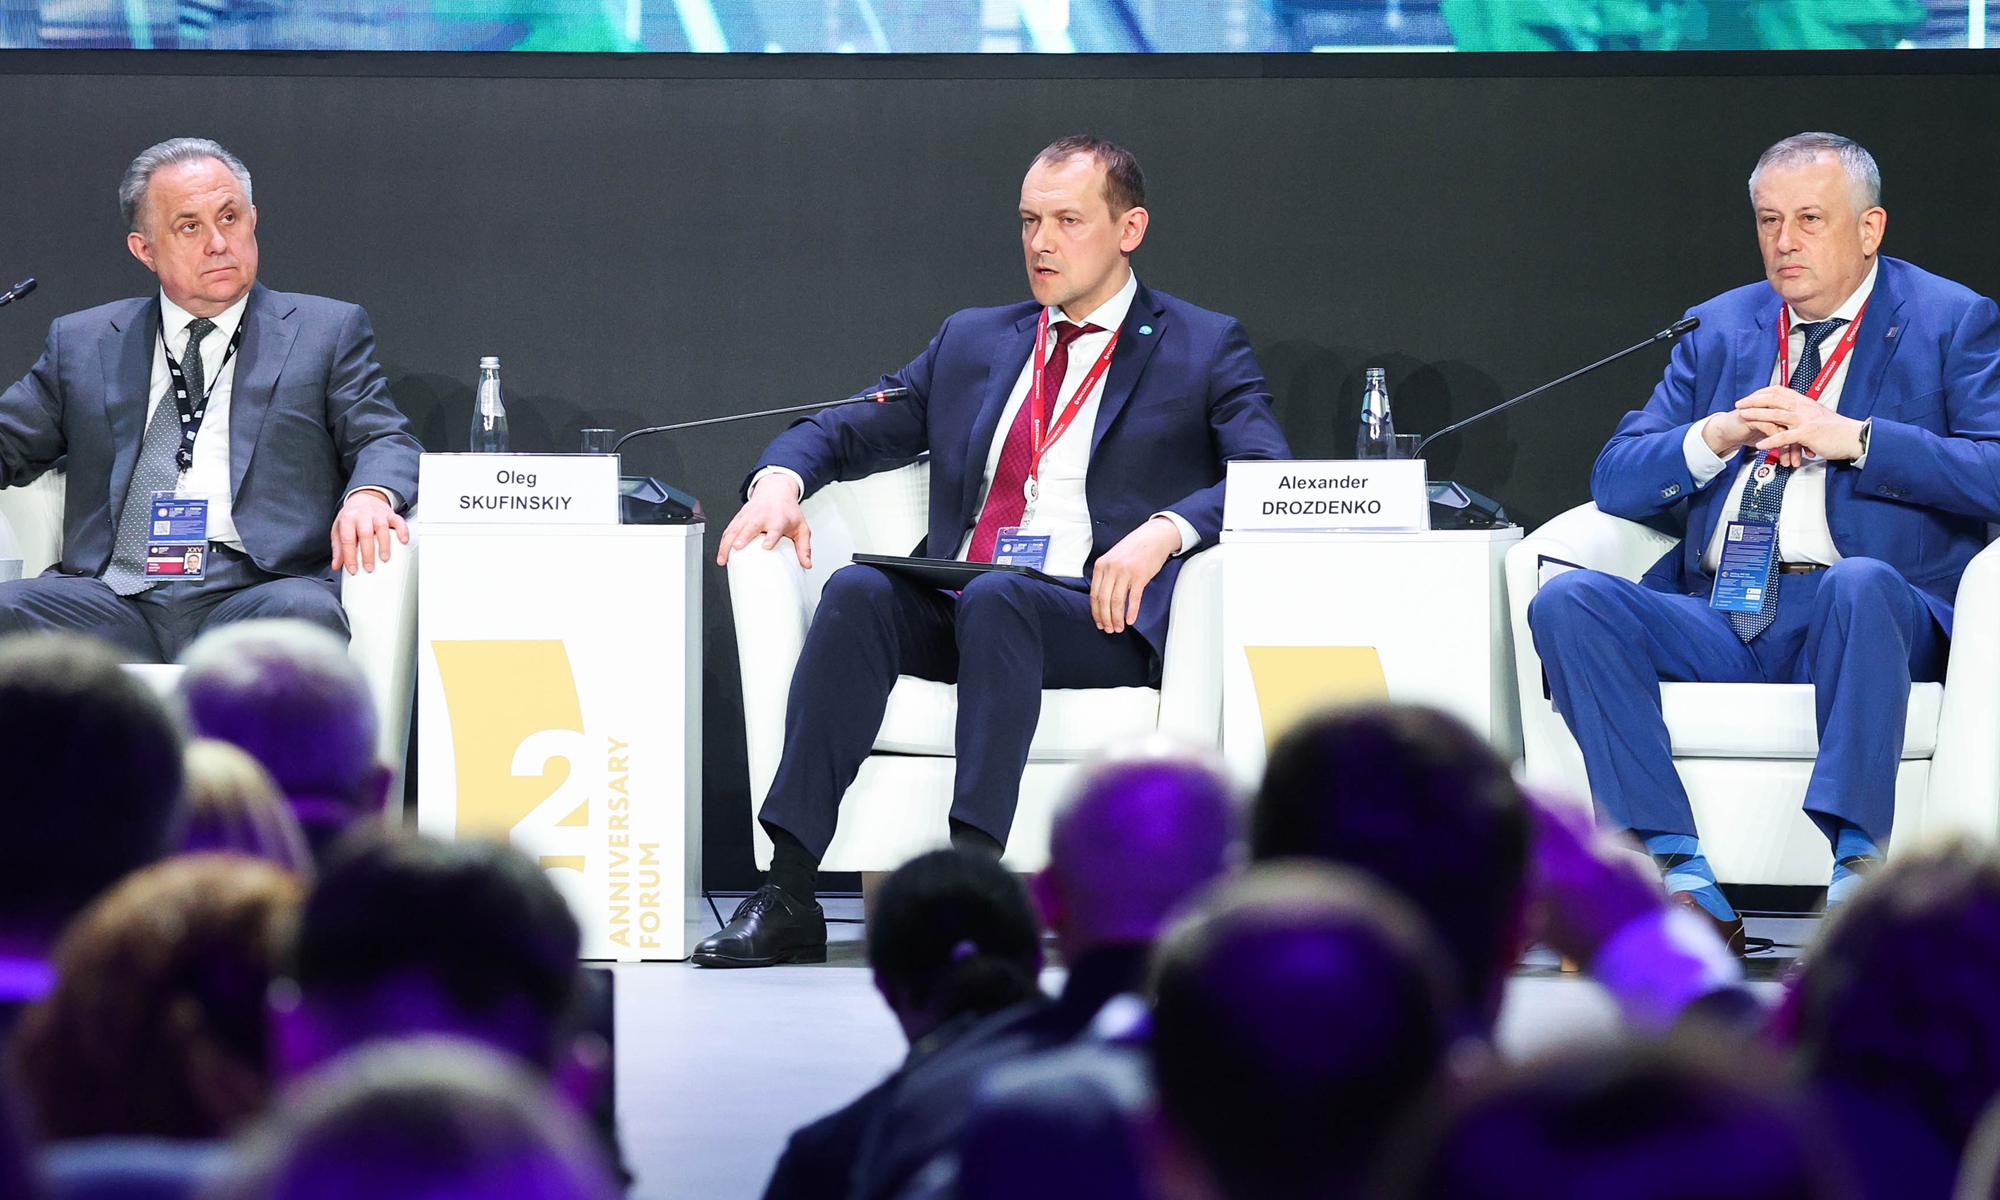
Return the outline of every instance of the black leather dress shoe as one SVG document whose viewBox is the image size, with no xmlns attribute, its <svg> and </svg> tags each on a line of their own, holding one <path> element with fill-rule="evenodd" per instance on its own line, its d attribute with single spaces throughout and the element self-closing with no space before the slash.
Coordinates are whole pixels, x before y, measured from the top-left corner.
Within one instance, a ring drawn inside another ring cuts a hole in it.
<svg viewBox="0 0 2000 1200">
<path fill-rule="evenodd" d="M 821 963 L 826 960 L 827 934 L 823 909 L 817 902 L 804 904 L 782 889 L 767 883 L 738 906 L 728 923 L 717 933 L 701 941 L 690 956 L 694 964 L 709 967 L 757 967 L 791 963 Z"/>
</svg>

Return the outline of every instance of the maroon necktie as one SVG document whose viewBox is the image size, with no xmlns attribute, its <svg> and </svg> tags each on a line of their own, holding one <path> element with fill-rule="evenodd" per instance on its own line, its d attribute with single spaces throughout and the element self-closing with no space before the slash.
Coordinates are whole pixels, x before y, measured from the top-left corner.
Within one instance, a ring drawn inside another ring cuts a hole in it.
<svg viewBox="0 0 2000 1200">
<path fill-rule="evenodd" d="M 1031 444 L 1031 396 L 1024 396 L 1001 452 L 984 506 L 979 516 L 968 552 L 968 562 L 992 562 L 1000 528 L 1018 526 L 1026 507 L 1024 487 L 1034 455 Z M 1058 321 L 1048 327 L 1055 339 L 1044 372 L 1045 423 L 1052 425 L 1059 409 L 1061 392 L 1067 375 L 1070 343 L 1086 333 L 1103 332 L 1099 326 Z"/>
</svg>

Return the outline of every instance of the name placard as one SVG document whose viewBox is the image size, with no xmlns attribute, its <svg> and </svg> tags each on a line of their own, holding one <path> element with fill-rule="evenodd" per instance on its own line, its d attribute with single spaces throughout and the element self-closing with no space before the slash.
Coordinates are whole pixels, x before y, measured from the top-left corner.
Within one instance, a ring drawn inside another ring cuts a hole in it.
<svg viewBox="0 0 2000 1200">
<path fill-rule="evenodd" d="M 619 523 L 618 486 L 619 459 L 616 455 L 486 454 L 425 453 L 420 457 L 419 500 L 423 522 L 540 525 L 563 524 L 614 525 Z"/>
<path fill-rule="evenodd" d="M 1425 463 L 1420 460 L 1328 460 L 1324 461 L 1236 461 L 1228 464 L 1223 525 L 1226 530 L 1248 531 L 1421 530 L 1430 528 Z"/>
</svg>

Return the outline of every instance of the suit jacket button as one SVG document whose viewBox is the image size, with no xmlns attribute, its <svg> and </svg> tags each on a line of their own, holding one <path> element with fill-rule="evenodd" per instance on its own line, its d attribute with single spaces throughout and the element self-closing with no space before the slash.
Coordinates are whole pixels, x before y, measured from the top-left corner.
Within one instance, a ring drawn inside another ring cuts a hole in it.
<svg viewBox="0 0 2000 1200">
<path fill-rule="evenodd" d="M 1895 488 L 1885 484 L 1878 486 L 1878 492 L 1885 496 L 1895 496 Z"/>
</svg>

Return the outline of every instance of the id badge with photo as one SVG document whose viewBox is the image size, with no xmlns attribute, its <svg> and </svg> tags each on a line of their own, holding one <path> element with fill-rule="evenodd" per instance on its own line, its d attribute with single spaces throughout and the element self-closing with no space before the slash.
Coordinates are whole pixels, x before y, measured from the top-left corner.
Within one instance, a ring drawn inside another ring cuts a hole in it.
<svg viewBox="0 0 2000 1200">
<path fill-rule="evenodd" d="M 144 570 L 145 578 L 163 581 L 196 581 L 205 578 L 208 555 L 208 498 L 160 492 L 153 495 L 150 527 Z"/>
<path fill-rule="evenodd" d="M 1776 523 L 1761 521 L 1733 521 L 1727 524 L 1710 605 L 1714 609 L 1725 612 L 1756 613 L 1762 610 L 1774 555 L 1777 550 Z"/>
<path fill-rule="evenodd" d="M 1051 531 L 1022 527 L 1007 527 L 999 530 L 996 541 L 993 561 L 997 565 L 1021 566 L 1040 571 L 1045 569 L 1052 536 Z"/>
</svg>

